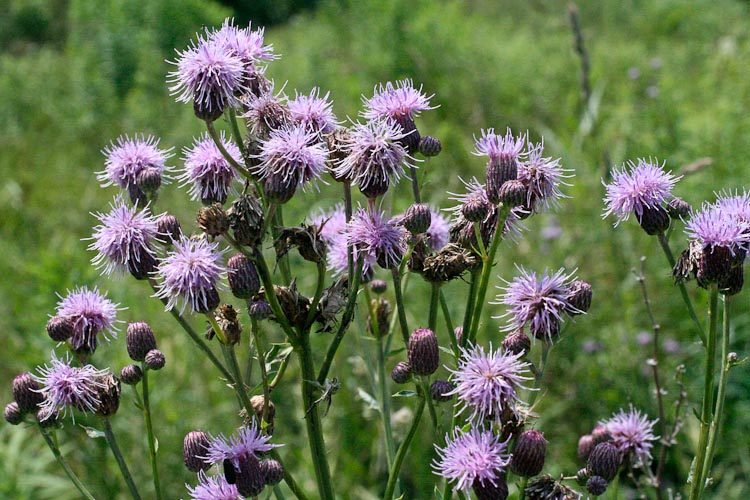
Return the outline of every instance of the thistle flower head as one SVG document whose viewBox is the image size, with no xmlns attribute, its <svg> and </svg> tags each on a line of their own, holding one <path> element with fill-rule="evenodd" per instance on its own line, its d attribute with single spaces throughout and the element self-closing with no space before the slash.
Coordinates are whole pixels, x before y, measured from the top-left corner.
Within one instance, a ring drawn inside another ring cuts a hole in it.
<svg viewBox="0 0 750 500">
<path fill-rule="evenodd" d="M 409 163 L 410 159 L 404 146 L 398 142 L 404 135 L 400 126 L 395 122 L 389 119 L 372 120 L 364 124 L 357 123 L 352 128 L 346 147 L 348 154 L 334 170 L 337 177 L 352 179 L 365 195 L 372 198 L 384 194 L 392 180 L 397 181 L 404 171 L 404 165 Z"/>
<path fill-rule="evenodd" d="M 272 44 L 264 45 L 264 28 L 259 28 L 253 31 L 251 22 L 246 29 L 234 25 L 234 20 L 229 18 L 225 20 L 220 29 L 209 33 L 209 40 L 215 42 L 231 55 L 237 57 L 246 65 L 253 65 L 261 61 L 270 61 L 278 58 L 279 56 L 273 53 L 273 48 Z"/>
<path fill-rule="evenodd" d="M 568 185 L 564 179 L 572 177 L 568 170 L 562 168 L 559 158 L 555 159 L 543 157 L 544 146 L 543 141 L 537 144 L 529 144 L 527 158 L 518 164 L 518 178 L 527 189 L 526 207 L 531 210 L 546 209 L 556 206 L 558 199 L 564 197 L 560 189 L 560 185 Z"/>
<path fill-rule="evenodd" d="M 95 217 L 102 223 L 94 227 L 94 232 L 91 238 L 93 241 L 87 249 L 99 252 L 91 261 L 106 274 L 111 274 L 115 271 L 126 272 L 147 262 L 153 263 L 155 258 L 152 242 L 158 234 L 158 227 L 156 221 L 147 208 L 139 210 L 135 207 L 128 207 L 120 196 L 111 205 L 111 211 L 105 214 L 96 213 Z"/>
<path fill-rule="evenodd" d="M 496 206 L 490 202 L 484 185 L 478 181 L 476 177 L 472 177 L 469 181 L 459 178 L 466 188 L 466 193 L 449 193 L 449 198 L 460 203 L 449 210 L 456 217 L 470 217 L 472 221 L 479 222 L 487 222 L 496 215 Z"/>
<path fill-rule="evenodd" d="M 750 241 L 750 222 L 742 220 L 737 214 L 724 209 L 723 205 L 729 203 L 724 202 L 716 205 L 705 204 L 702 209 L 692 214 L 685 225 L 685 231 L 689 238 L 700 243 L 702 247 L 712 250 L 716 247 L 728 248 L 732 255 L 739 249 L 746 250 Z"/>
<path fill-rule="evenodd" d="M 207 476 L 202 470 L 198 474 L 198 483 L 194 488 L 187 484 L 185 484 L 190 494 L 191 500 L 244 500 L 237 488 L 236 484 L 229 484 L 224 475 Z"/>
<path fill-rule="evenodd" d="M 289 101 L 289 114 L 292 122 L 301 125 L 307 129 L 317 134 L 329 134 L 335 130 L 338 125 L 338 122 L 332 110 L 332 103 L 329 99 L 329 91 L 321 98 L 320 91 L 317 87 L 312 89 L 309 95 L 301 94 L 296 94 L 295 99 Z"/>
<path fill-rule="evenodd" d="M 95 412 L 100 402 L 98 396 L 100 390 L 106 388 L 103 378 L 109 375 L 109 370 L 99 370 L 90 364 L 79 367 L 71 366 L 71 359 L 67 357 L 61 360 L 53 355 L 50 364 L 37 368 L 39 375 L 35 377 L 41 386 L 39 391 L 44 397 L 44 402 L 39 405 L 41 409 L 46 409 L 49 416 L 55 416 L 59 413 L 67 414 L 70 408 L 75 408 L 81 411 Z"/>
<path fill-rule="evenodd" d="M 443 248 L 449 241 L 449 223 L 446 217 L 436 210 L 431 208 L 431 222 L 426 234 L 428 238 L 427 244 L 432 251 L 436 252 Z"/>
<path fill-rule="evenodd" d="M 254 421 L 250 427 L 242 427 L 234 434 L 230 438 L 226 438 L 223 434 L 211 438 L 211 442 L 206 448 L 206 456 L 202 458 L 211 463 L 220 463 L 226 460 L 230 460 L 236 468 L 239 468 L 241 460 L 245 460 L 249 457 L 259 458 L 260 455 L 282 445 L 268 443 L 271 437 L 263 434 Z"/>
<path fill-rule="evenodd" d="M 106 298 L 106 294 L 101 294 L 96 286 L 91 289 L 85 287 L 76 287 L 73 291 L 68 290 L 67 295 L 58 302 L 56 315 L 65 318 L 73 324 L 73 334 L 71 338 L 71 344 L 74 350 L 84 349 L 93 353 L 96 348 L 98 333 L 102 334 L 106 340 L 117 337 L 116 318 L 119 304 L 114 303 Z"/>
<path fill-rule="evenodd" d="M 398 266 L 405 252 L 404 231 L 395 221 L 384 218 L 384 213 L 370 212 L 360 208 L 350 222 L 347 229 L 348 243 L 355 247 L 359 251 L 375 255 L 379 265 L 385 268 Z"/>
<path fill-rule="evenodd" d="M 153 169 L 164 177 L 164 173 L 170 170 L 166 165 L 167 159 L 174 155 L 171 152 L 172 148 L 165 150 L 158 149 L 159 139 L 152 136 L 136 136 L 132 138 L 126 135 L 117 137 L 116 141 L 105 147 L 102 152 L 106 157 L 104 170 L 97 173 L 97 177 L 103 187 L 115 185 L 125 190 L 128 186 L 137 184 L 139 174 L 147 169 Z"/>
<path fill-rule="evenodd" d="M 468 432 L 462 432 L 458 427 L 453 430 L 452 437 L 446 433 L 446 445 L 442 448 L 435 446 L 439 459 L 433 460 L 432 467 L 435 473 L 445 478 L 450 482 L 454 482 L 453 489 L 467 491 L 471 488 L 475 481 L 495 485 L 510 462 L 510 456 L 507 452 L 507 441 L 503 442 L 489 430 L 482 430 L 472 427 Z"/>
<path fill-rule="evenodd" d="M 743 191 L 740 195 L 739 191 L 732 194 L 728 192 L 720 193 L 714 205 L 718 211 L 722 212 L 730 216 L 737 221 L 741 223 L 750 223 L 750 193 Z"/>
<path fill-rule="evenodd" d="M 672 189 L 679 178 L 664 170 L 664 162 L 660 166 L 657 160 L 639 158 L 636 163 L 629 161 L 619 169 L 612 169 L 612 183 L 605 184 L 606 192 L 605 200 L 606 208 L 603 217 L 613 214 L 617 217 L 616 225 L 623 220 L 627 220 L 633 212 L 641 222 L 645 210 L 659 208 L 671 195 Z"/>
<path fill-rule="evenodd" d="M 240 102 L 236 96 L 243 88 L 243 60 L 228 51 L 222 40 L 200 37 L 183 52 L 178 52 L 177 61 L 171 63 L 177 65 L 177 70 L 169 73 L 170 92 L 175 95 L 178 102 L 193 102 L 197 114 L 202 118 L 214 119 L 221 115 L 225 108 L 237 106 Z"/>
<path fill-rule="evenodd" d="M 301 125 L 296 125 L 272 130 L 268 139 L 262 142 L 259 157 L 261 163 L 255 170 L 262 180 L 275 176 L 290 186 L 300 187 L 311 181 L 317 180 L 326 168 L 327 150 L 326 146 L 317 140 L 317 135 L 312 131 Z"/>
<path fill-rule="evenodd" d="M 193 200 L 199 200 L 208 204 L 215 202 L 223 203 L 227 198 L 232 181 L 238 177 L 237 173 L 218 148 L 211 137 L 206 132 L 194 140 L 192 147 L 183 151 L 185 165 L 183 174 L 178 177 L 181 182 L 181 187 L 190 186 L 189 192 Z M 241 158 L 241 153 L 234 143 L 225 139 L 223 132 L 219 138 L 223 146 L 233 159 L 239 163 Z"/>
<path fill-rule="evenodd" d="M 658 437 L 654 435 L 653 429 L 658 420 L 650 421 L 647 415 L 634 408 L 631 403 L 627 412 L 622 409 L 616 413 L 609 419 L 601 422 L 609 432 L 611 436 L 612 442 L 622 453 L 633 453 L 645 464 L 652 458 L 650 451 Z"/>
<path fill-rule="evenodd" d="M 274 83 L 270 82 L 268 88 L 263 89 L 258 95 L 253 94 L 249 95 L 244 103 L 246 111 L 241 116 L 245 118 L 252 133 L 257 136 L 261 137 L 265 137 L 272 131 L 288 123 L 290 118 L 287 103 L 287 97 L 284 93 L 283 86 L 278 92 L 274 93 Z"/>
<path fill-rule="evenodd" d="M 430 100 L 435 94 L 429 96 L 422 92 L 422 87 L 415 88 L 411 79 L 397 81 L 395 84 L 388 82 L 384 85 L 380 84 L 375 87 L 373 98 L 362 98 L 365 108 L 361 115 L 368 120 L 377 120 L 387 118 L 398 121 L 404 116 L 412 119 L 425 110 L 436 109 L 430 105 Z"/>
<path fill-rule="evenodd" d="M 174 242 L 174 247 L 160 263 L 157 270 L 157 274 L 161 281 L 156 296 L 167 300 L 166 310 L 171 310 L 178 304 L 181 313 L 188 304 L 193 312 L 204 312 L 211 309 L 212 296 L 216 290 L 216 285 L 225 273 L 225 269 L 222 263 L 222 253 L 218 248 L 218 243 L 211 243 L 204 239 L 191 239 L 184 236 L 179 240 Z"/>
<path fill-rule="evenodd" d="M 504 137 L 495 133 L 493 128 L 485 130 L 481 130 L 481 137 L 475 140 L 475 151 L 472 153 L 477 156 L 486 156 L 492 161 L 503 159 L 507 159 L 518 160 L 526 143 L 526 135 L 521 135 L 514 137 L 509 127 Z"/>
<path fill-rule="evenodd" d="M 551 342 L 559 332 L 559 328 L 563 313 L 568 312 L 579 312 L 569 302 L 569 286 L 573 278 L 573 274 L 566 274 L 563 268 L 551 275 L 547 269 L 540 277 L 536 272 L 519 268 L 520 276 L 516 277 L 510 282 L 505 281 L 507 286 L 500 288 L 505 293 L 499 294 L 493 304 L 503 304 L 508 306 L 508 311 L 503 315 L 497 317 L 508 317 L 508 321 L 504 331 L 512 331 L 520 329 L 528 325 L 531 332 L 536 338 L 546 338 Z"/>
<path fill-rule="evenodd" d="M 449 368 L 452 375 L 451 380 L 456 388 L 448 394 L 457 394 L 458 402 L 462 407 L 459 413 L 468 410 L 472 412 L 469 420 L 480 423 L 489 418 L 499 421 L 506 406 L 515 412 L 515 402 L 518 401 L 517 389 L 524 388 L 523 382 L 529 379 L 529 363 L 521 361 L 522 353 L 515 354 L 501 349 L 493 350 L 491 345 L 487 353 L 481 345 L 476 345 L 469 348 L 462 348 L 456 371 Z"/>
</svg>

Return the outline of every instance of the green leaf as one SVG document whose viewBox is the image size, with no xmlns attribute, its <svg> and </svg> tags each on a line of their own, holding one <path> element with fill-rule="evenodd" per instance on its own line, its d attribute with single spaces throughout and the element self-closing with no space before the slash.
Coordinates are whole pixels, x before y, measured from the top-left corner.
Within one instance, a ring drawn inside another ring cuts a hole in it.
<svg viewBox="0 0 750 500">
<path fill-rule="evenodd" d="M 417 395 L 417 392 L 409 390 L 402 390 L 392 395 L 394 396 L 391 396 L 395 398 L 402 397 L 413 397 Z"/>
</svg>

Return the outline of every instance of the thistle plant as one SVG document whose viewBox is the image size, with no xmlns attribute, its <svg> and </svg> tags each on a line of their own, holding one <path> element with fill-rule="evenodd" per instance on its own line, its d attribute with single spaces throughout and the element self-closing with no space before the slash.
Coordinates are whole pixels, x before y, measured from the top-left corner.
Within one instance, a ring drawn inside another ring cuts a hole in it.
<svg viewBox="0 0 750 500">
<path fill-rule="evenodd" d="M 157 371 L 181 359 L 168 359 L 157 345 L 177 331 L 154 331 L 135 303 L 128 306 L 125 348 L 133 364 L 99 369 L 98 348 L 118 349 L 117 330 L 125 309 L 94 287 L 79 285 L 62 298 L 46 329 L 55 347 L 50 361 L 13 379 L 13 399 L 4 410 L 6 422 L 34 424 L 83 498 L 94 498 L 57 444 L 79 431 L 73 424 L 80 413 L 95 415 L 104 436 L 133 499 L 188 495 L 195 500 L 269 497 L 332 500 L 343 494 L 332 476 L 330 434 L 322 420 L 340 408 L 335 398 L 354 397 L 340 348 L 347 335 L 360 342 L 371 388 L 370 407 L 378 412 L 383 477 L 376 498 L 412 498 L 406 478 L 407 455 L 420 445 L 417 434 L 428 435 L 431 461 L 409 475 L 432 473 L 437 498 L 447 499 L 569 499 L 606 494 L 626 482 L 646 497 L 664 499 L 663 468 L 682 426 L 686 404 L 681 384 L 674 416 L 667 416 L 660 350 L 655 339 L 652 366 L 658 417 L 627 403 L 579 439 L 580 470 L 565 474 L 545 461 L 557 444 L 546 439 L 537 407 L 544 399 L 545 370 L 554 347 L 586 326 L 585 314 L 599 298 L 586 280 L 552 262 L 507 266 L 499 256 L 504 244 L 518 243 L 537 213 L 554 210 L 566 199 L 565 188 L 573 173 L 528 132 L 487 128 L 474 133 L 474 152 L 486 174 L 463 182 L 467 192 L 451 195 L 458 205 L 446 210 L 426 202 L 421 170 L 444 149 L 439 139 L 420 129 L 419 117 L 438 107 L 439 96 L 408 79 L 376 84 L 355 121 L 338 121 L 330 93 L 317 87 L 287 96 L 287 87 L 269 79 L 276 57 L 260 29 L 244 28 L 227 19 L 219 29 L 208 28 L 178 53 L 167 83 L 177 102 L 189 104 L 206 129 L 182 153 L 179 167 L 172 166 L 172 148 L 160 149 L 159 138 L 129 130 L 103 149 L 104 167 L 96 175 L 103 188 L 117 190 L 108 212 L 97 212 L 88 248 L 102 276 L 129 275 L 142 283 L 215 370 L 204 378 L 220 384 L 235 411 L 230 437 L 210 428 L 192 430 L 183 437 L 183 461 L 192 478 L 182 493 L 166 492 L 160 475 L 159 424 L 151 395 L 159 388 Z M 696 211 L 671 194 L 679 180 L 654 159 L 637 159 L 614 171 L 606 189 L 604 216 L 615 215 L 617 225 L 633 216 L 648 234 L 657 236 L 706 353 L 699 442 L 685 490 L 691 500 L 704 499 L 719 438 L 729 371 L 742 362 L 729 350 L 730 298 L 743 288 L 743 265 L 750 242 L 750 195 L 725 193 Z M 132 388 L 132 399 L 142 412 L 152 477 L 134 477 L 127 464 L 140 460 L 133 450 L 120 448 L 111 424 L 122 404 L 121 382 Z M 307 211 L 306 217 L 289 225 L 284 208 L 303 205 L 303 193 L 340 192 L 341 203 Z M 196 218 L 179 220 L 160 188 L 173 178 L 195 206 Z M 709 292 L 708 327 L 703 329 L 686 287 L 690 279 Z M 276 402 L 303 415 L 307 445 L 302 445 L 287 420 L 276 420 Z M 393 405 L 414 406 L 405 434 L 397 435 L 392 422 Z M 685 225 L 685 251 L 675 260 L 668 239 L 679 224 Z M 414 280 L 423 280 L 429 292 L 428 309 L 418 310 Z M 289 448 L 305 448 L 306 467 L 288 467 Z M 642 272 L 638 276 L 656 340 L 658 331 Z M 396 202 L 396 185 L 401 178 L 412 184 L 409 198 Z M 487 300 L 491 283 L 499 290 L 494 300 Z M 494 333 L 490 317 L 505 322 Z M 714 380 L 719 346 L 720 379 Z M 316 350 L 321 336 L 328 348 Z M 719 296 L 723 323 L 719 329 Z"/>
</svg>

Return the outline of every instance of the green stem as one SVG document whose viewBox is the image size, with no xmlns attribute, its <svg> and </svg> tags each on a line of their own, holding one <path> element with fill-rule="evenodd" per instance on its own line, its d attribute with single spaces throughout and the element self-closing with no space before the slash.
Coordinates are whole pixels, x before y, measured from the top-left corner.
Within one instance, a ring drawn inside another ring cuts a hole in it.
<svg viewBox="0 0 750 500">
<path fill-rule="evenodd" d="M 291 282 L 291 273 L 289 261 L 289 254 L 287 253 L 276 262 L 281 272 L 283 283 L 288 286 Z M 271 229 L 273 237 L 275 242 L 278 237 L 278 233 L 279 229 L 284 227 L 283 214 L 282 205 L 278 205 L 274 214 L 274 224 Z"/>
<path fill-rule="evenodd" d="M 680 291 L 681 296 L 688 310 L 690 316 L 697 328 L 698 334 L 704 346 L 706 345 L 706 339 L 704 329 L 696 313 L 684 282 L 678 282 L 677 285 Z M 658 239 L 662 249 L 670 265 L 670 269 L 674 269 L 676 262 L 666 237 L 664 233 L 659 233 Z"/>
<path fill-rule="evenodd" d="M 708 333 L 706 345 L 706 364 L 704 378 L 704 390 L 700 418 L 700 434 L 698 447 L 695 458 L 689 495 L 689 500 L 701 500 L 705 486 L 705 479 L 704 464 L 707 454 L 709 432 L 712 421 L 714 385 L 714 371 L 715 367 L 718 300 L 718 288 L 716 283 L 711 283 L 710 288 L 709 309 L 708 313 L 709 319 Z"/>
<path fill-rule="evenodd" d="M 272 380 L 269 385 L 269 392 L 272 392 L 278 384 L 283 376 L 285 372 L 291 357 L 290 355 L 286 355 L 280 363 L 276 374 Z"/>
<path fill-rule="evenodd" d="M 390 469 L 388 480 L 384 496 L 384 500 L 392 500 L 399 473 L 410 444 L 416 434 L 423 412 L 425 405 L 425 394 L 420 394 L 412 424 L 405 439 L 401 444 L 398 450 L 393 464 Z"/>
<path fill-rule="evenodd" d="M 246 160 L 248 152 L 242 139 L 242 135 L 238 126 L 236 118 L 236 112 L 233 107 L 229 107 L 228 110 L 228 117 L 227 117 L 231 127 L 233 137 L 236 144 L 242 155 Z"/>
<path fill-rule="evenodd" d="M 46 443 L 52 452 L 57 461 L 62 467 L 67 475 L 82 495 L 82 496 L 88 500 L 95 500 L 94 496 L 90 493 L 77 476 L 61 453 L 59 449 L 50 435 L 48 430 L 41 425 L 41 424 L 36 423 Z"/>
<path fill-rule="evenodd" d="M 359 288 L 360 280 L 362 274 L 363 258 L 360 257 L 356 265 L 354 275 L 354 280 L 350 283 L 347 304 L 338 329 L 332 340 L 318 374 L 317 380 L 320 384 L 324 384 L 330 369 L 337 351 L 344 337 L 353 318 L 356 304 L 356 300 Z"/>
<path fill-rule="evenodd" d="M 391 271 L 393 279 L 397 311 L 399 321 L 405 346 L 408 345 L 409 331 L 404 304 L 403 295 L 401 285 L 401 277 L 398 269 L 394 267 Z"/>
<path fill-rule="evenodd" d="M 395 455 L 395 445 L 390 421 L 391 417 L 390 396 L 385 368 L 385 354 L 383 341 L 383 337 L 378 335 L 378 383 L 380 387 L 381 405 L 381 417 L 383 424 L 387 463 L 388 469 L 392 466 Z M 372 321 L 377 325 L 377 319 L 373 317 Z"/>
<path fill-rule="evenodd" d="M 219 135 L 216 130 L 212 121 L 206 121 L 207 130 L 210 136 L 213 140 L 218 149 L 230 165 L 246 178 L 253 179 L 249 172 L 234 159 L 229 153 L 224 146 Z"/>
<path fill-rule="evenodd" d="M 284 480 L 287 485 L 294 495 L 300 500 L 309 500 L 308 496 L 302 490 L 296 482 L 290 472 L 288 467 L 283 467 L 284 473 Z M 281 458 L 276 449 L 274 449 L 269 452 L 271 457 L 276 460 L 283 465 Z"/>
<path fill-rule="evenodd" d="M 455 356 L 458 357 L 459 353 L 457 340 L 455 336 L 455 332 L 449 308 L 444 293 L 441 287 L 440 294 L 440 302 L 441 308 L 449 335 L 451 346 Z"/>
<path fill-rule="evenodd" d="M 312 326 L 314 322 L 317 310 L 325 285 L 325 275 L 326 269 L 324 260 L 317 263 L 317 285 L 315 293 L 313 297 L 305 324 L 305 329 L 309 330 Z"/>
<path fill-rule="evenodd" d="M 426 401 L 429 411 L 430 417 L 433 427 L 437 431 L 439 431 L 439 424 L 435 407 L 432 399 L 430 393 L 428 381 L 428 377 L 423 377 L 419 384 L 425 397 Z"/>
<path fill-rule="evenodd" d="M 153 427 L 151 415 L 149 394 L 148 373 L 148 368 L 142 361 L 141 366 L 143 375 L 142 378 L 142 387 L 143 397 L 142 406 L 143 414 L 146 425 L 147 435 L 154 486 L 157 499 L 161 500 L 162 496 L 159 477 L 156 453 L 156 442 L 153 431 Z"/>
<path fill-rule="evenodd" d="M 318 487 L 319 496 L 320 500 L 334 500 L 335 496 L 333 490 L 325 445 L 322 430 L 322 424 L 316 403 L 316 388 L 313 384 L 316 379 L 309 336 L 309 332 L 301 331 L 300 341 L 295 347 L 300 361 L 303 407 L 306 414 L 305 420 L 308 439 Z"/>
<path fill-rule="evenodd" d="M 283 312 L 276 296 L 274 286 L 270 272 L 260 249 L 254 247 L 253 252 L 250 256 L 256 263 L 265 291 L 265 296 L 275 316 L 288 338 L 292 341 L 296 340 L 296 335 Z M 243 253 L 247 254 L 243 249 Z"/>
<path fill-rule="evenodd" d="M 268 423 L 268 411 L 270 399 L 270 392 L 266 367 L 265 354 L 261 341 L 258 322 L 255 318 L 251 318 L 251 328 L 260 367 L 262 381 L 264 402 L 262 412 L 262 420 L 261 425 L 262 427 Z"/>
<path fill-rule="evenodd" d="M 353 214 L 353 210 L 351 188 L 351 184 L 348 182 L 343 182 L 345 209 L 345 216 L 347 224 L 350 222 Z M 347 269 L 348 283 L 352 283 L 355 264 L 353 253 L 353 248 L 351 244 L 347 243 Z"/>
<path fill-rule="evenodd" d="M 431 290 L 431 294 L 429 310 L 429 314 L 428 327 L 431 331 L 436 332 L 437 326 L 437 319 L 439 306 L 440 288 L 440 283 L 432 283 Z"/>
<path fill-rule="evenodd" d="M 539 391 L 546 367 L 549 354 L 552 347 L 551 343 L 543 341 L 542 351 L 541 353 L 539 365 L 535 372 L 534 383 L 533 389 L 529 397 L 528 406 L 532 407 L 537 398 L 540 391 Z"/>
<path fill-rule="evenodd" d="M 418 184 L 417 171 L 416 167 L 412 165 L 410 168 L 410 173 L 411 177 L 413 194 L 415 203 L 421 203 L 420 189 Z"/>
<path fill-rule="evenodd" d="M 104 432 L 108 443 L 117 462 L 121 472 L 134 500 L 141 500 L 141 497 L 130 473 L 120 449 L 115 438 L 111 425 L 108 418 L 103 418 Z"/>
<path fill-rule="evenodd" d="M 240 403 L 247 413 L 249 419 L 255 415 L 254 410 L 242 380 L 238 362 L 237 361 L 234 345 L 230 345 L 222 344 L 222 350 L 236 381 L 233 385 L 233 387 Z"/>
<path fill-rule="evenodd" d="M 519 493 L 518 500 L 524 500 L 525 498 L 525 491 L 528 481 L 528 477 L 523 476 L 525 477 L 521 477 L 521 479 L 519 487 Z"/>
<path fill-rule="evenodd" d="M 467 342 L 467 337 L 471 329 L 472 319 L 476 297 L 478 282 L 480 278 L 481 270 L 473 270 L 471 273 L 471 280 L 462 329 L 462 335 L 460 345 L 461 347 L 465 347 Z"/>
</svg>

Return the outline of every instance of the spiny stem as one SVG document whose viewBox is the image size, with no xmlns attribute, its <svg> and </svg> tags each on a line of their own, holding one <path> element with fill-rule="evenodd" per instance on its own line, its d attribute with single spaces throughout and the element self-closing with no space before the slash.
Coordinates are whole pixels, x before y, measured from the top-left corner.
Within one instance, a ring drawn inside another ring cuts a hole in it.
<svg viewBox="0 0 750 500">
<path fill-rule="evenodd" d="M 90 500 L 95 500 L 94 496 L 86 488 L 72 469 L 65 458 L 64 458 L 56 444 L 50 435 L 48 430 L 40 424 L 36 423 L 46 443 L 52 452 L 57 461 L 62 467 L 67 475 L 85 499 Z"/>
<path fill-rule="evenodd" d="M 404 341 L 404 345 L 408 345 L 409 331 L 404 304 L 403 295 L 401 285 L 401 277 L 398 269 L 394 267 L 391 271 L 392 273 L 396 303 L 398 317 Z"/>
<path fill-rule="evenodd" d="M 141 369 L 143 374 L 142 379 L 142 392 L 143 394 L 142 409 L 146 426 L 152 472 L 155 491 L 158 500 L 162 498 L 156 453 L 156 441 L 154 435 L 151 415 L 149 394 L 148 373 L 148 368 L 144 362 L 141 362 Z"/>
<path fill-rule="evenodd" d="M 416 434 L 423 412 L 425 405 L 427 395 L 420 394 L 412 423 L 406 437 L 399 447 L 393 464 L 390 469 L 388 480 L 385 492 L 383 496 L 384 500 L 392 500 L 397 480 L 405 457 L 412 440 Z"/>
<path fill-rule="evenodd" d="M 121 472 L 134 500 L 141 500 L 141 497 L 134 482 L 131 474 L 126 464 L 123 456 L 115 438 L 111 425 L 108 418 L 103 418 L 104 432 L 108 443 L 112 452 L 115 457 Z"/>
</svg>

